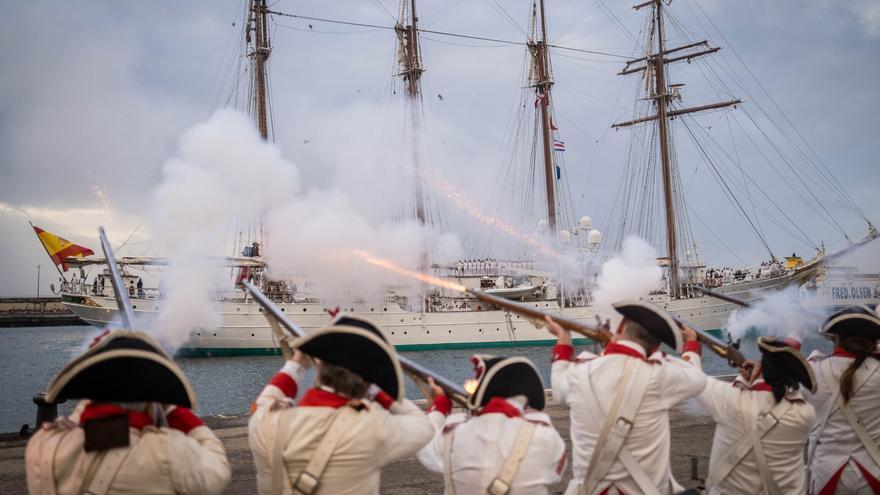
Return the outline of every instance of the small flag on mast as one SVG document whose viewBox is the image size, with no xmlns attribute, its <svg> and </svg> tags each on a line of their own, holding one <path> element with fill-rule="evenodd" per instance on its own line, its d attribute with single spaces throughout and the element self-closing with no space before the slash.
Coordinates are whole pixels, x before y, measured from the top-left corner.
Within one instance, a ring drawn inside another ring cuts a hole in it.
<svg viewBox="0 0 880 495">
<path fill-rule="evenodd" d="M 555 138 L 554 139 L 553 146 L 553 150 L 556 151 L 564 152 L 565 150 L 565 143 L 562 141 Z"/>
<path fill-rule="evenodd" d="M 68 271 L 68 267 L 64 260 L 69 257 L 81 257 L 94 255 L 94 252 L 89 248 L 75 244 L 63 238 L 48 232 L 38 227 L 31 225 L 40 241 L 46 250 L 52 260 L 57 266 L 61 266 L 64 271 Z"/>
</svg>

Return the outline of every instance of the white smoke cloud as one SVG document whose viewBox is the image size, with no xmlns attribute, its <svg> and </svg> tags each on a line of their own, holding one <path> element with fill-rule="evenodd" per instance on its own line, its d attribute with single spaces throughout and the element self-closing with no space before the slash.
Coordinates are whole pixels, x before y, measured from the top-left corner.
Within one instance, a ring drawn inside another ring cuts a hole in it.
<svg viewBox="0 0 880 495">
<path fill-rule="evenodd" d="M 296 166 L 282 158 L 278 148 L 262 140 L 246 116 L 225 109 L 185 133 L 182 138 L 178 155 L 167 162 L 163 170 L 163 180 L 154 193 L 152 235 L 158 249 L 169 258 L 170 265 L 163 277 L 166 299 L 162 304 L 155 327 L 157 335 L 169 347 L 176 348 L 183 344 L 191 329 L 216 327 L 220 322 L 213 303 L 213 296 L 222 283 L 221 275 L 206 257 L 222 255 L 223 240 L 234 227 L 236 219 L 254 217 L 262 211 L 278 206 L 300 189 Z"/>
<path fill-rule="evenodd" d="M 266 234 L 266 243 L 262 253 L 270 267 L 270 276 L 274 278 L 305 277 L 312 292 L 337 295 L 379 293 L 390 284 L 411 284 L 353 258 L 350 253 L 353 249 L 366 250 L 375 255 L 394 259 L 399 265 L 412 269 L 418 269 L 423 249 L 429 249 L 432 263 L 446 263 L 461 255 L 457 236 L 436 234 L 414 222 L 376 222 L 371 220 L 346 192 L 338 189 L 300 190 L 298 167 L 283 158 L 278 147 L 262 140 L 245 115 L 224 109 L 183 135 L 178 155 L 166 163 L 161 184 L 155 192 L 151 235 L 158 251 L 169 258 L 170 265 L 162 277 L 166 299 L 162 302 L 155 332 L 166 346 L 176 348 L 184 344 L 192 329 L 217 327 L 220 323 L 214 300 L 219 290 L 229 289 L 228 271 L 220 270 L 207 257 L 231 254 L 221 252 L 225 238 L 234 232 L 236 222 L 262 218 Z M 366 190 L 386 177 L 377 176 L 359 185 Z"/>
<path fill-rule="evenodd" d="M 618 301 L 628 299 L 636 299 L 645 297 L 662 286 L 662 269 L 657 263 L 657 254 L 655 249 L 644 240 L 636 236 L 630 236 L 623 240 L 621 252 L 604 263 L 598 276 L 597 287 L 593 299 L 595 311 L 604 319 L 611 319 L 612 331 L 622 317 L 613 309 L 612 304 Z"/>
<path fill-rule="evenodd" d="M 799 303 L 799 286 L 790 286 L 784 289 L 766 296 L 757 301 L 751 303 L 750 307 L 737 310 L 729 315 L 726 327 L 732 338 L 737 339 L 742 338 L 750 331 L 754 331 L 761 335 L 768 335 L 783 338 L 794 335 L 801 342 L 808 334 L 815 333 L 823 320 L 830 314 L 826 309 L 824 313 L 818 312 L 819 308 L 807 310 Z"/>
</svg>

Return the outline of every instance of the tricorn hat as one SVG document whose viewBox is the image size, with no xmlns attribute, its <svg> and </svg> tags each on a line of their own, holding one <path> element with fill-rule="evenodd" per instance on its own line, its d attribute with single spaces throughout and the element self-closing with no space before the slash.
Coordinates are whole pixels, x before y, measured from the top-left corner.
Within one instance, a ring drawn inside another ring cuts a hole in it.
<svg viewBox="0 0 880 495">
<path fill-rule="evenodd" d="M 764 358 L 774 360 L 780 367 L 793 376 L 807 389 L 814 393 L 817 385 L 813 369 L 800 352 L 783 341 L 775 337 L 765 336 L 760 336 L 757 341 L 758 347 Z"/>
<path fill-rule="evenodd" d="M 370 332 L 381 338 L 385 343 L 389 343 L 387 336 L 384 333 L 378 326 L 368 319 L 348 313 L 340 313 L 331 321 L 330 326 L 348 326 L 362 329 Z"/>
<path fill-rule="evenodd" d="M 485 406 L 492 397 L 508 398 L 518 395 L 524 395 L 530 408 L 537 410 L 543 410 L 545 403 L 545 397 L 544 386 L 540 375 L 532 362 L 524 357 L 501 357 L 476 354 L 471 359 L 475 367 L 478 382 L 476 390 L 468 397 L 468 403 L 471 408 L 476 409 Z"/>
<path fill-rule="evenodd" d="M 637 323 L 653 334 L 662 342 L 666 344 L 677 352 L 682 352 L 683 345 L 680 327 L 676 321 L 665 311 L 652 304 L 639 300 L 623 300 L 613 304 L 614 309 L 628 320 Z"/>
<path fill-rule="evenodd" d="M 49 384 L 46 393 L 46 401 L 51 403 L 71 399 L 88 399 L 101 402 L 156 402 L 194 408 L 198 404 L 191 386 L 185 375 L 162 348 L 158 342 L 144 332 L 131 330 L 115 330 L 102 337 L 85 352 L 68 363 Z"/>
<path fill-rule="evenodd" d="M 827 334 L 835 334 L 841 336 L 856 336 L 876 340 L 880 340 L 880 318 L 866 306 L 858 305 L 854 305 L 840 310 L 828 317 L 823 324 L 821 328 L 821 332 Z"/>
<path fill-rule="evenodd" d="M 402 400 L 404 396 L 403 372 L 395 350 L 384 340 L 374 332 L 349 325 L 332 325 L 307 334 L 292 343 L 292 347 L 320 360 L 346 369 L 359 376 L 368 382 L 376 385 L 396 400 Z"/>
</svg>

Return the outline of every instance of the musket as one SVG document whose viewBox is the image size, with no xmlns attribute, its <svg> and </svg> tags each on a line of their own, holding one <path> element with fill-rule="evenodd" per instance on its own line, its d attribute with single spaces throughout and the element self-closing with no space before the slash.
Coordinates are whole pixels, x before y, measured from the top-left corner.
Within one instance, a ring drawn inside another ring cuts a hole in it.
<svg viewBox="0 0 880 495">
<path fill-rule="evenodd" d="M 124 282 L 119 271 L 118 265 L 115 257 L 106 235 L 104 228 L 100 225 L 99 230 L 99 236 L 106 263 L 109 269 L 116 300 L 123 327 L 131 329 L 134 321 L 134 315 L 132 306 L 124 286 Z"/>
<path fill-rule="evenodd" d="M 242 281 L 242 283 L 257 303 L 262 307 L 263 311 L 280 340 L 283 346 L 289 341 L 305 335 L 305 331 L 293 322 L 258 288 L 249 281 Z M 462 407 L 468 408 L 468 393 L 464 388 L 448 379 L 398 354 L 398 359 L 403 369 L 419 382 L 426 383 L 430 377 L 438 386 L 442 388 L 448 397 Z M 279 331 L 283 334 L 278 335 Z"/>
<path fill-rule="evenodd" d="M 504 310 L 524 316 L 538 326 L 544 325 L 544 318 L 548 316 L 565 329 L 604 344 L 610 342 L 612 335 L 608 327 L 599 325 L 593 326 L 568 318 L 555 315 L 527 305 L 518 303 L 474 289 L 466 289 L 467 293 L 486 303 Z M 737 342 L 724 342 L 705 331 L 677 317 L 669 315 L 677 322 L 694 330 L 699 341 L 713 352 L 728 361 L 731 366 L 739 367 L 746 359 L 739 350 Z"/>
<path fill-rule="evenodd" d="M 549 316 L 564 329 L 579 334 L 592 340 L 607 344 L 613 336 L 607 327 L 600 325 L 590 325 L 579 321 L 543 311 L 527 305 L 515 302 L 474 289 L 466 289 L 467 293 L 485 303 L 527 318 L 538 327 L 543 326 L 545 317 Z"/>
<path fill-rule="evenodd" d="M 747 308 L 751 307 L 750 303 L 744 300 L 739 299 L 710 289 L 696 286 L 698 287 L 693 287 L 704 294 L 714 298 L 735 304 L 739 306 Z"/>
<path fill-rule="evenodd" d="M 115 257 L 103 226 L 99 226 L 99 237 L 101 245 L 110 274 L 121 321 L 121 327 L 129 329 L 133 329 L 135 318 L 132 305 L 130 301 L 129 296 L 125 288 L 124 281 L 119 270 L 119 266 Z M 162 405 L 158 404 L 153 404 L 154 412 L 154 417 L 159 426 L 167 425 L 167 420 Z"/>
</svg>

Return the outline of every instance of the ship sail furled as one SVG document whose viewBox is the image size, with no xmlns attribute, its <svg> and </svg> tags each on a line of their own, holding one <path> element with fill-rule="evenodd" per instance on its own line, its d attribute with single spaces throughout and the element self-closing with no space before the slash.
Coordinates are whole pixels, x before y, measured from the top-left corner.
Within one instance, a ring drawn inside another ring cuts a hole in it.
<svg viewBox="0 0 880 495">
<path fill-rule="evenodd" d="M 757 217 L 756 199 L 765 199 L 773 206 L 761 208 L 779 228 L 812 247 L 821 255 L 820 248 L 776 203 L 770 194 L 743 170 L 738 157 L 719 146 L 721 153 L 710 151 L 710 146 L 718 142 L 694 120 L 694 115 L 715 110 L 736 109 L 744 114 L 769 142 L 768 135 L 743 107 L 754 103 L 769 120 L 769 117 L 757 101 L 743 104 L 743 100 L 731 95 L 705 104 L 682 106 L 683 85 L 670 80 L 670 68 L 681 62 L 697 65 L 703 74 L 729 73 L 726 65 L 720 70 L 702 65 L 720 50 L 704 39 L 667 48 L 667 22 L 673 27 L 675 39 L 692 37 L 691 33 L 682 27 L 679 19 L 668 12 L 670 3 L 662 0 L 650 0 L 632 8 L 645 11 L 648 18 L 643 56 L 627 61 L 618 75 L 639 75 L 644 98 L 637 100 L 633 118 L 613 125 L 614 129 L 633 128 L 627 162 L 614 210 L 621 217 L 612 222 L 610 249 L 615 249 L 627 235 L 637 234 L 649 240 L 665 254 L 660 261 L 666 266 L 668 293 L 674 299 L 688 296 L 687 285 L 704 283 L 705 267 L 699 259 L 690 221 L 691 210 L 686 203 L 673 132 L 683 132 L 692 138 L 701 157 L 739 215 L 743 218 L 774 263 L 776 259 Z M 821 173 L 806 176 L 794 168 L 795 161 L 785 156 L 779 145 L 771 141 L 770 145 L 789 168 L 792 177 L 782 177 L 782 182 L 797 192 L 820 217 L 830 222 L 849 241 L 848 236 L 821 199 L 813 190 L 828 185 L 836 201 L 862 217 L 868 224 L 871 239 L 876 231 L 826 168 L 820 171 L 810 156 L 805 161 Z M 710 88 L 729 88 L 726 84 L 709 81 Z M 732 163 L 740 174 L 733 175 L 724 162 Z M 755 191 L 764 198 L 752 198 Z"/>
</svg>

